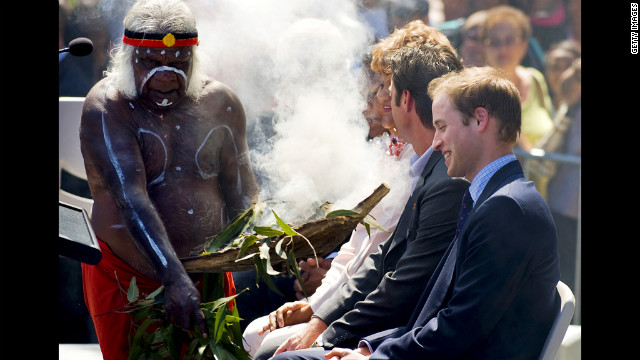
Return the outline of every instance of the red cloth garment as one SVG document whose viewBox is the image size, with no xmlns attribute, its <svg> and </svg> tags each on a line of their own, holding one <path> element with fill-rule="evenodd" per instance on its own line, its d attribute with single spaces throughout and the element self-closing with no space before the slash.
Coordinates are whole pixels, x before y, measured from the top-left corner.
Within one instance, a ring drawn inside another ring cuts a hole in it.
<svg viewBox="0 0 640 360">
<path fill-rule="evenodd" d="M 224 291 L 224 296 L 226 297 L 231 296 L 236 294 L 236 289 L 232 274 L 231 272 L 225 272 Z M 233 307 L 234 301 L 230 301 L 227 305 L 228 305 L 230 311 L 233 311 Z"/>
<path fill-rule="evenodd" d="M 101 351 L 105 360 L 115 359 L 119 360 L 127 358 L 129 353 L 129 343 L 135 334 L 134 319 L 132 314 L 120 311 L 128 302 L 126 294 L 133 276 L 137 277 L 136 282 L 141 297 L 147 296 L 163 284 L 141 274 L 115 255 L 106 243 L 98 239 L 102 254 L 102 260 L 96 265 L 81 263 L 83 280 L 84 299 L 93 321 Z M 225 273 L 224 290 L 225 296 L 230 296 L 236 293 L 235 285 L 231 273 Z M 232 309 L 232 302 L 230 302 L 230 309 Z"/>
<path fill-rule="evenodd" d="M 98 239 L 102 254 L 102 259 L 97 265 L 82 264 L 83 286 L 85 302 L 93 321 L 101 351 L 105 360 L 116 359 L 127 359 L 129 352 L 129 340 L 135 333 L 133 314 L 117 311 L 128 303 L 126 295 L 131 280 L 134 275 L 140 293 L 149 294 L 162 285 L 160 282 L 152 280 L 142 275 L 116 256 L 104 242 Z"/>
</svg>

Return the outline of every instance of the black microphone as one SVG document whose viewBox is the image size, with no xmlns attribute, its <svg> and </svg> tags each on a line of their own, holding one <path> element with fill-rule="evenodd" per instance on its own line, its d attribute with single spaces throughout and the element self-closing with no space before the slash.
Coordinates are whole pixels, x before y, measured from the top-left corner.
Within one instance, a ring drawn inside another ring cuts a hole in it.
<svg viewBox="0 0 640 360">
<path fill-rule="evenodd" d="M 77 56 L 84 56 L 88 55 L 92 52 L 93 48 L 93 42 L 89 39 L 84 37 L 80 37 L 73 40 L 69 42 L 69 47 L 65 48 L 59 50 L 59 53 L 68 52 L 72 55 Z"/>
</svg>

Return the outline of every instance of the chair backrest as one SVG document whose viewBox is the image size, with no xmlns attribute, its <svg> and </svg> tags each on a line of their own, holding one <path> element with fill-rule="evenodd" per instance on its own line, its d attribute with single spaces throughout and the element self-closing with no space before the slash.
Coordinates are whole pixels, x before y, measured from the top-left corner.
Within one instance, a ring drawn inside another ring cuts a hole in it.
<svg viewBox="0 0 640 360">
<path fill-rule="evenodd" d="M 88 215 L 91 215 L 93 200 L 63 189 L 63 171 L 82 181 L 87 181 L 83 158 L 80 149 L 79 129 L 83 105 L 85 97 L 59 97 L 59 200 L 74 205 L 78 206 L 86 210 Z"/>
<path fill-rule="evenodd" d="M 544 345 L 540 355 L 539 360 L 554 360 L 569 326 L 575 310 L 575 297 L 571 290 L 567 285 L 560 281 L 557 283 L 557 290 L 559 294 L 561 301 L 560 309 L 555 319 Z"/>
</svg>

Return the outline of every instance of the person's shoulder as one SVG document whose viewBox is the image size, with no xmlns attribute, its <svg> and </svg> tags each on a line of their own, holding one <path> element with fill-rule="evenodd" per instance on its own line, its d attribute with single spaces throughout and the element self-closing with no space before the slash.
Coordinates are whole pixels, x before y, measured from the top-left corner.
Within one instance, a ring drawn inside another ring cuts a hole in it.
<svg viewBox="0 0 640 360">
<path fill-rule="evenodd" d="M 214 79 L 209 78 L 203 84 L 204 88 L 202 94 L 199 99 L 200 104 L 204 104 L 208 107 L 212 106 L 217 107 L 221 107 L 221 109 L 226 110 L 229 106 L 233 108 L 241 105 L 240 99 L 232 88 L 224 83 Z"/>
<path fill-rule="evenodd" d="M 489 205 L 499 207 L 506 207 L 507 202 L 518 208 L 522 209 L 523 212 L 534 207 L 543 206 L 546 204 L 545 200 L 536 188 L 533 182 L 524 178 L 518 178 L 509 182 L 495 191 L 492 195 L 490 195 L 486 202 Z"/>
<path fill-rule="evenodd" d="M 227 85 L 217 80 L 211 78 L 207 78 L 203 83 L 204 90 L 203 92 L 203 96 L 208 98 L 213 97 L 227 97 L 236 98 L 235 92 Z"/>
<path fill-rule="evenodd" d="M 82 114 L 83 121 L 90 120 L 100 120 L 104 114 L 121 114 L 130 113 L 132 106 L 131 101 L 125 98 L 116 88 L 109 78 L 103 78 L 93 86 L 85 98 Z M 122 118 L 122 116 L 117 116 L 114 118 Z"/>
<path fill-rule="evenodd" d="M 525 179 L 518 179 L 507 184 L 499 189 L 478 206 L 476 212 L 480 217 L 493 219 L 489 221 L 495 221 L 504 225 L 525 233 L 527 237 L 536 238 L 549 237 L 555 231 L 552 218 L 551 213 L 545 200 L 536 189 L 534 183 Z"/>
<path fill-rule="evenodd" d="M 448 169 L 445 164 L 444 158 L 440 155 L 433 167 L 432 171 L 430 173 L 425 179 L 425 183 L 423 186 L 432 193 L 447 194 L 454 194 L 462 196 L 464 192 L 469 186 L 470 182 L 461 177 L 450 177 L 447 172 Z M 434 155 L 439 154 L 439 152 L 434 152 Z"/>
<path fill-rule="evenodd" d="M 103 108 L 106 107 L 111 107 L 123 102 L 123 98 L 112 82 L 109 78 L 103 78 L 96 83 L 89 91 L 85 98 L 85 103 Z"/>
<path fill-rule="evenodd" d="M 533 78 L 537 81 L 544 81 L 545 79 L 545 77 L 543 73 L 539 70 L 534 67 L 525 67 L 524 69 L 530 74 L 532 78 Z"/>
<path fill-rule="evenodd" d="M 228 111 L 229 107 L 234 108 L 240 106 L 241 102 L 239 98 L 233 90 L 232 88 L 217 80 L 208 77 L 203 83 L 203 90 L 198 100 L 199 103 L 210 110 L 214 109 L 218 109 L 214 111 Z"/>
</svg>

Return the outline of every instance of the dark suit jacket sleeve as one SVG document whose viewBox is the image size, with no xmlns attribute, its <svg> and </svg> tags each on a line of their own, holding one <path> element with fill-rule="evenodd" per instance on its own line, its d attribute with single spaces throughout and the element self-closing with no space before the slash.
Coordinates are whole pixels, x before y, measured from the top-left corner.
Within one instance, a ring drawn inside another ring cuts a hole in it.
<svg viewBox="0 0 640 360">
<path fill-rule="evenodd" d="M 447 177 L 445 168 L 442 176 L 431 178 L 432 182 L 425 182 L 425 190 L 415 207 L 418 212 L 416 221 L 418 225 L 410 229 L 397 229 L 395 236 L 407 236 L 406 250 L 401 253 L 395 269 L 380 269 L 380 259 L 384 254 L 379 252 L 370 257 L 347 284 L 343 285 L 333 296 L 324 303 L 316 313 L 329 325 L 323 334 L 324 346 L 355 346 L 362 337 L 382 330 L 405 325 L 413 311 L 422 291 L 454 236 L 462 196 L 469 183 L 463 179 Z M 379 270 L 383 275 L 380 283 L 371 280 L 380 279 Z"/>
<path fill-rule="evenodd" d="M 388 339 L 394 339 L 399 337 L 405 334 L 407 330 L 405 326 L 401 326 L 393 329 L 385 330 L 376 333 L 365 337 L 361 340 L 365 340 L 369 344 L 372 349 L 376 349 L 383 342 Z"/>
<path fill-rule="evenodd" d="M 429 358 L 458 358 L 470 349 L 487 340 L 495 325 L 505 316 L 505 312 L 522 288 L 533 269 L 531 259 L 540 241 L 540 222 L 532 221 L 530 217 L 525 216 L 525 212 L 518 202 L 506 195 L 486 200 L 469 219 L 466 228 L 460 235 L 460 251 L 456 261 L 456 278 L 451 298 L 446 307 L 438 312 L 437 316 L 430 319 L 418 319 L 423 323 L 416 323 L 413 329 L 397 339 L 387 340 L 376 349 L 369 360 L 388 359 Z"/>
</svg>

